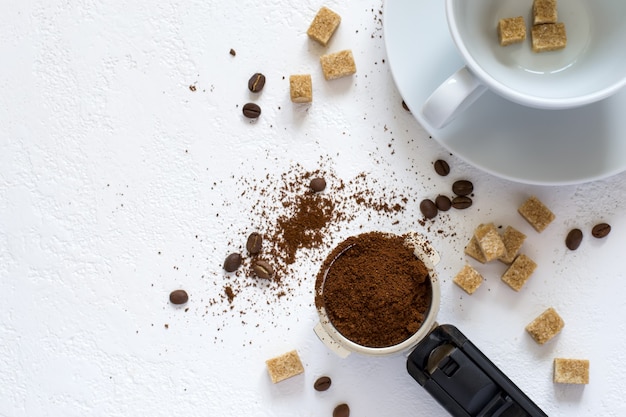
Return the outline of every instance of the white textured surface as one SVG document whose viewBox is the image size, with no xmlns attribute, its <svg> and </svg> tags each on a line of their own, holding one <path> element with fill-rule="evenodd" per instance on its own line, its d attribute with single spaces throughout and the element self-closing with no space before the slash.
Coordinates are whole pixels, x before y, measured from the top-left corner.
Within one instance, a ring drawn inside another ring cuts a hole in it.
<svg viewBox="0 0 626 417">
<path fill-rule="evenodd" d="M 334 357 L 312 332 L 316 317 L 310 293 L 317 264 L 300 259 L 302 285 L 282 303 L 250 302 L 238 295 L 231 311 L 222 295 L 225 277 L 221 267 L 225 254 L 240 248 L 255 219 L 249 217 L 257 196 L 245 182 L 283 174 L 295 162 L 310 170 L 331 168 L 346 182 L 365 171 L 373 187 L 413 194 L 396 221 L 370 212 L 340 226 L 337 239 L 367 228 L 401 232 L 411 228 L 428 234 L 441 253 L 442 303 L 439 322 L 454 323 L 551 416 L 625 416 L 623 371 L 625 327 L 623 249 L 626 245 L 626 174 L 579 186 L 545 188 L 511 183 L 483 173 L 446 154 L 402 107 L 385 61 L 379 1 L 325 3 L 344 18 L 328 50 L 353 49 L 358 70 L 353 78 L 324 82 L 317 58 L 327 50 L 308 41 L 305 30 L 321 3 L 278 0 L 262 3 L 249 1 L 77 2 L 33 1 L 5 2 L 0 19 L 0 260 L 0 416 L 42 416 L 217 415 L 227 416 L 329 416 L 337 402 L 349 402 L 355 416 L 447 415 L 405 372 L 404 358 Z M 487 221 L 514 225 L 529 235 L 524 251 L 540 265 L 526 287 L 516 294 L 498 280 L 502 265 L 481 268 L 488 281 L 470 298 L 453 285 L 451 278 L 466 260 L 461 251 L 476 224 Z M 468 178 L 475 183 L 475 205 L 467 211 L 452 212 L 423 227 L 419 223 L 418 201 L 448 190 L 453 179 Z M 592 382 L 587 386 L 556 386 L 550 381 L 553 356 L 590 358 Z M 567 323 L 562 333 L 548 345 L 538 346 L 523 331 L 525 325 L 548 306 L 554 306 Z M 305 374 L 274 386 L 270 383 L 263 360 L 297 347 L 306 368 Z M 557 215 L 557 220 L 539 236 L 515 211 L 528 194 L 537 194 Z M 311 106 L 293 105 L 288 98 L 288 75 L 306 72 L 313 74 L 314 100 Z M 171 306 L 166 299 L 170 291 L 181 286 L 190 292 L 189 311 Z M 563 241 L 568 229 L 579 226 L 586 238 L 576 253 L 566 250 Z M 248 77 L 259 70 L 267 76 L 266 88 L 256 97 L 246 89 Z M 589 228 L 601 219 L 613 224 L 613 233 L 603 241 L 591 239 Z M 260 104 L 264 112 L 255 124 L 241 117 L 241 105 L 250 100 Z M 437 177 L 430 163 L 444 156 L 454 168 L 449 178 Z M 313 392 L 312 381 L 321 374 L 331 375 L 334 385 L 325 393 Z M 261 288 L 248 288 L 246 297 L 266 298 Z"/>
</svg>

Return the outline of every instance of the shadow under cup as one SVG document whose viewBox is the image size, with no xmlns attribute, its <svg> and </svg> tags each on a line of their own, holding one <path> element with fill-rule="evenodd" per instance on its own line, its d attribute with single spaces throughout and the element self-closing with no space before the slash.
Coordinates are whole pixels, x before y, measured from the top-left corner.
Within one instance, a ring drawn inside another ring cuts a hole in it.
<svg viewBox="0 0 626 417">
<path fill-rule="evenodd" d="M 626 0 L 558 0 L 558 21 L 565 24 L 568 45 L 562 50 L 536 53 L 532 51 L 530 34 L 532 23 L 532 0 L 446 0 L 446 10 L 450 32 L 456 45 L 472 72 L 489 88 L 496 93 L 517 103 L 539 108 L 569 108 L 591 103 L 610 96 L 626 84 L 626 49 L 623 44 L 626 39 Z M 498 19 L 523 16 L 526 22 L 527 38 L 523 42 L 500 47 L 497 34 Z"/>
</svg>

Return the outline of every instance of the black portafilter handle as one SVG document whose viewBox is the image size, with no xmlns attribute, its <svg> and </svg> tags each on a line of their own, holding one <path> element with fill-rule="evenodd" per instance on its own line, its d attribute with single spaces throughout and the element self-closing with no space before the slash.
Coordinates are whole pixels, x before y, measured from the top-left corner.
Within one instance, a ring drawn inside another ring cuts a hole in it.
<svg viewBox="0 0 626 417">
<path fill-rule="evenodd" d="M 410 375 L 432 395 L 452 416 L 459 417 L 548 417 L 545 413 L 531 400 L 464 335 L 453 325 L 439 325 L 417 345 L 407 360 L 407 369 Z"/>
</svg>

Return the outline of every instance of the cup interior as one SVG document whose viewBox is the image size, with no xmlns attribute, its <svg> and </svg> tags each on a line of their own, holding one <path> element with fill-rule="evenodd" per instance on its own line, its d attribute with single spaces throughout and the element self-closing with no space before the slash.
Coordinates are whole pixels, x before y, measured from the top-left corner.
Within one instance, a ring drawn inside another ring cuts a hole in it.
<svg viewBox="0 0 626 417">
<path fill-rule="evenodd" d="M 626 0 L 558 0 L 558 21 L 566 24 L 567 46 L 561 50 L 537 53 L 532 51 L 530 33 L 532 25 L 532 0 L 446 0 L 446 10 L 450 32 L 457 47 L 469 67 L 489 88 L 515 102 L 541 108 L 566 108 L 586 104 L 610 96 L 626 83 L 626 50 L 623 45 L 626 35 Z M 500 18 L 523 16 L 526 22 L 527 38 L 523 42 L 500 47 L 497 32 L 497 25 Z"/>
</svg>

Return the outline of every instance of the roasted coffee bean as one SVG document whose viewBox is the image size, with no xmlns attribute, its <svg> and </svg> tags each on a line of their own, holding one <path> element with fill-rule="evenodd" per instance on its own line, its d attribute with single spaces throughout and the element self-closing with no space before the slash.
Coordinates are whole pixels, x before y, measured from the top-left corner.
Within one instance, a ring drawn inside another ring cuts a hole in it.
<svg viewBox="0 0 626 417">
<path fill-rule="evenodd" d="M 233 272 L 238 269 L 241 265 L 242 261 L 242 256 L 238 253 L 233 253 L 229 255 L 228 255 L 225 260 L 222 268 L 228 272 Z"/>
<path fill-rule="evenodd" d="M 452 206 L 456 209 L 464 209 L 469 208 L 472 204 L 472 200 L 470 197 L 464 196 L 458 196 L 454 198 L 453 198 L 451 204 L 452 202 Z"/>
<path fill-rule="evenodd" d="M 333 411 L 333 417 L 349 417 L 350 413 L 350 410 L 348 405 L 344 403 L 344 404 L 337 405 Z"/>
<path fill-rule="evenodd" d="M 435 172 L 441 176 L 447 176 L 450 172 L 450 168 L 448 163 L 444 160 L 439 160 L 435 161 L 434 166 Z"/>
<path fill-rule="evenodd" d="M 246 248 L 250 254 L 254 255 L 259 253 L 261 249 L 262 245 L 262 237 L 259 233 L 255 232 L 252 232 L 247 239 Z"/>
<path fill-rule="evenodd" d="M 419 208 L 424 217 L 428 219 L 432 219 L 433 218 L 437 215 L 438 211 L 437 207 L 433 201 L 429 199 L 424 199 L 420 204 Z"/>
<path fill-rule="evenodd" d="M 581 230 L 577 228 L 571 230 L 570 231 L 566 237 L 565 242 L 567 248 L 571 250 L 575 250 L 579 247 L 581 243 L 583 238 L 583 234 Z"/>
<path fill-rule="evenodd" d="M 435 200 L 435 203 L 437 207 L 440 211 L 447 211 L 451 208 L 452 204 L 451 199 L 446 196 L 442 195 L 438 195 Z"/>
<path fill-rule="evenodd" d="M 189 298 L 187 292 L 184 290 L 180 289 L 178 290 L 172 291 L 169 296 L 169 299 L 172 304 L 174 304 L 178 305 L 187 303 L 188 299 Z"/>
<path fill-rule="evenodd" d="M 467 180 L 459 180 L 454 182 L 452 186 L 452 190 L 456 195 L 461 196 L 466 196 L 472 193 L 473 191 L 473 183 Z"/>
<path fill-rule="evenodd" d="M 596 238 L 603 238 L 607 236 L 610 232 L 611 231 L 611 227 L 609 224 L 605 223 L 599 223 L 592 228 L 592 236 Z"/>
<path fill-rule="evenodd" d="M 259 278 L 266 279 L 271 279 L 274 274 L 274 270 L 272 266 L 267 262 L 262 260 L 258 260 L 253 264 L 252 268 L 254 272 Z"/>
<path fill-rule="evenodd" d="M 257 104 L 253 103 L 246 103 L 243 107 L 243 115 L 248 118 L 257 118 L 259 117 L 261 113 L 261 109 Z"/>
<path fill-rule="evenodd" d="M 235 50 L 231 48 L 229 52 L 231 56 L 236 56 L 236 52 Z"/>
<path fill-rule="evenodd" d="M 248 83 L 248 87 L 250 91 L 255 93 L 260 92 L 263 88 L 265 84 L 266 79 L 264 75 L 260 73 L 256 73 L 249 79 Z"/>
<path fill-rule="evenodd" d="M 319 192 L 323 191 L 326 187 L 326 182 L 324 178 L 315 178 L 310 181 L 310 183 L 309 187 L 315 192 Z"/>
<path fill-rule="evenodd" d="M 314 382 L 314 389 L 317 391 L 325 391 L 329 389 L 331 385 L 332 382 L 330 378 L 326 376 L 323 376 L 319 378 Z"/>
</svg>

